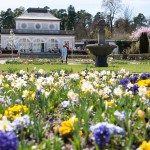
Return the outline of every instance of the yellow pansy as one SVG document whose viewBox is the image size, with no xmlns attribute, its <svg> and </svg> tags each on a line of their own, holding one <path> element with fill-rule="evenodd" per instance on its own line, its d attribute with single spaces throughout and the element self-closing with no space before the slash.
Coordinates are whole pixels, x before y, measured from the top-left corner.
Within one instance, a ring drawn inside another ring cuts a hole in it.
<svg viewBox="0 0 150 150">
<path fill-rule="evenodd" d="M 149 87 L 150 85 L 150 79 L 146 79 L 148 80 L 140 80 L 137 82 L 138 86 L 140 86 Z"/>
<path fill-rule="evenodd" d="M 8 108 L 9 109 L 5 110 L 4 115 L 5 116 L 10 119 L 13 120 L 16 118 L 22 117 L 21 116 L 21 114 L 26 113 L 28 112 L 28 108 L 24 105 L 16 105 L 12 107 L 8 107 Z"/>
<path fill-rule="evenodd" d="M 142 150 L 150 150 L 150 140 L 149 142 L 145 141 L 143 141 L 139 148 Z"/>
<path fill-rule="evenodd" d="M 69 121 L 65 121 L 60 124 L 62 125 L 59 129 L 59 133 L 63 135 L 69 134 L 70 132 L 74 130 L 73 123 L 71 119 L 67 120 Z"/>
</svg>

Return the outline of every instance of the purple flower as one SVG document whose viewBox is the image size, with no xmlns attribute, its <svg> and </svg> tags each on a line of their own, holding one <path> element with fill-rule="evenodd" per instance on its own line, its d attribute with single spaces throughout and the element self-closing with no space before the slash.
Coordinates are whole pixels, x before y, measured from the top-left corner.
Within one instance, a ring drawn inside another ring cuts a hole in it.
<svg viewBox="0 0 150 150">
<path fill-rule="evenodd" d="M 25 115 L 19 118 L 16 118 L 12 123 L 12 128 L 13 126 L 14 130 L 20 130 L 22 127 L 27 128 L 28 126 L 33 124 L 33 122 L 31 121 L 29 116 L 27 115 Z"/>
<path fill-rule="evenodd" d="M 127 88 L 127 85 L 129 81 L 127 81 L 129 80 L 125 78 L 125 79 L 120 80 L 120 84 L 124 86 L 124 88 Z"/>
<path fill-rule="evenodd" d="M 148 72 L 147 77 L 150 78 L 150 73 L 149 74 Z"/>
<path fill-rule="evenodd" d="M 136 83 L 134 86 L 133 84 L 132 91 L 135 95 L 138 90 L 139 87 Z"/>
<path fill-rule="evenodd" d="M 120 135 L 124 136 L 125 134 L 125 133 L 124 129 L 120 127 L 113 124 L 109 124 L 108 122 L 100 122 L 102 123 L 98 123 L 95 125 L 90 127 L 90 130 L 93 132 L 94 136 L 95 143 L 100 147 L 102 147 L 106 145 L 109 141 L 111 137 L 111 135 L 117 134 L 115 135 Z"/>
<path fill-rule="evenodd" d="M 118 126 L 114 126 L 113 129 L 113 134 L 122 135 L 126 134 L 125 133 L 124 129 Z"/>
<path fill-rule="evenodd" d="M 136 82 L 138 78 L 135 74 L 134 76 L 130 78 L 130 81 L 132 84 Z"/>
<path fill-rule="evenodd" d="M 147 74 L 146 73 L 142 73 L 141 75 L 141 79 L 145 80 L 147 78 Z"/>
<path fill-rule="evenodd" d="M 36 93 L 37 96 L 40 96 L 41 92 L 40 90 L 37 90 Z"/>
<path fill-rule="evenodd" d="M 0 131 L 0 150 L 17 150 L 18 146 L 18 140 L 15 133 L 11 131 L 12 132 L 3 133 L 5 132 Z"/>
<path fill-rule="evenodd" d="M 117 119 L 121 121 L 121 120 L 125 120 L 126 118 L 126 113 L 127 112 L 123 111 L 120 113 L 119 111 L 115 111 L 114 114 L 117 118 Z"/>
<path fill-rule="evenodd" d="M 122 79 L 120 82 L 121 86 L 122 85 L 128 84 L 128 79 L 124 78 L 126 79 Z"/>
<path fill-rule="evenodd" d="M 106 143 L 108 143 L 110 139 L 111 135 L 109 128 L 106 127 L 108 126 L 102 125 L 100 126 L 99 127 L 95 129 L 94 134 L 95 143 L 100 147 L 102 147 L 106 145 Z"/>
</svg>

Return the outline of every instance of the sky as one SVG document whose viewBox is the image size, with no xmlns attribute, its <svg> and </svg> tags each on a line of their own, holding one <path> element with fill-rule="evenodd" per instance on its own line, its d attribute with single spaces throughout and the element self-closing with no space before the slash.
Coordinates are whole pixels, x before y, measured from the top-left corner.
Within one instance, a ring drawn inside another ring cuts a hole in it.
<svg viewBox="0 0 150 150">
<path fill-rule="evenodd" d="M 0 5 L 0 11 L 5 11 L 9 8 L 11 8 L 13 10 L 18 7 L 22 6 L 26 9 L 30 7 L 38 7 L 42 8 L 45 6 L 51 7 L 49 8 L 52 9 L 67 9 L 69 5 L 75 6 L 74 7 L 76 12 L 79 10 L 86 10 L 86 11 L 94 16 L 97 12 L 101 12 L 104 11 L 102 7 L 101 8 L 102 0 L 3 0 L 5 1 L 0 0 L 2 1 Z M 127 6 L 128 6 L 131 11 L 132 9 L 132 16 L 136 16 L 140 13 L 143 13 L 145 17 L 150 18 L 150 0 L 122 0 L 123 5 L 124 3 L 124 7 Z"/>
</svg>

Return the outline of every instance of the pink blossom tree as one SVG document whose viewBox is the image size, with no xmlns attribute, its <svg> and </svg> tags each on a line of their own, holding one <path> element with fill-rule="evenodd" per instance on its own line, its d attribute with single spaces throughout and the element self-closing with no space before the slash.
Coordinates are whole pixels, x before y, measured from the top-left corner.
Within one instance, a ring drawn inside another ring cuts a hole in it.
<svg viewBox="0 0 150 150">
<path fill-rule="evenodd" d="M 142 27 L 137 30 L 131 33 L 130 39 L 135 40 L 139 40 L 140 37 L 142 33 L 147 33 L 147 36 L 150 36 L 150 27 Z"/>
</svg>

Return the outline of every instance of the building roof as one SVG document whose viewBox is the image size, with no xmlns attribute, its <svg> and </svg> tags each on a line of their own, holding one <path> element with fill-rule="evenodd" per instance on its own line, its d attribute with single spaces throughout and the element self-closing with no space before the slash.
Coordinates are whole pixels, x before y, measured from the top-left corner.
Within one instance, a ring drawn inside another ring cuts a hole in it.
<svg viewBox="0 0 150 150">
<path fill-rule="evenodd" d="M 17 20 L 51 20 L 56 21 L 60 21 L 62 20 L 55 17 L 55 16 L 50 13 L 47 9 L 41 8 L 28 8 L 23 14 L 15 18 Z"/>
</svg>

